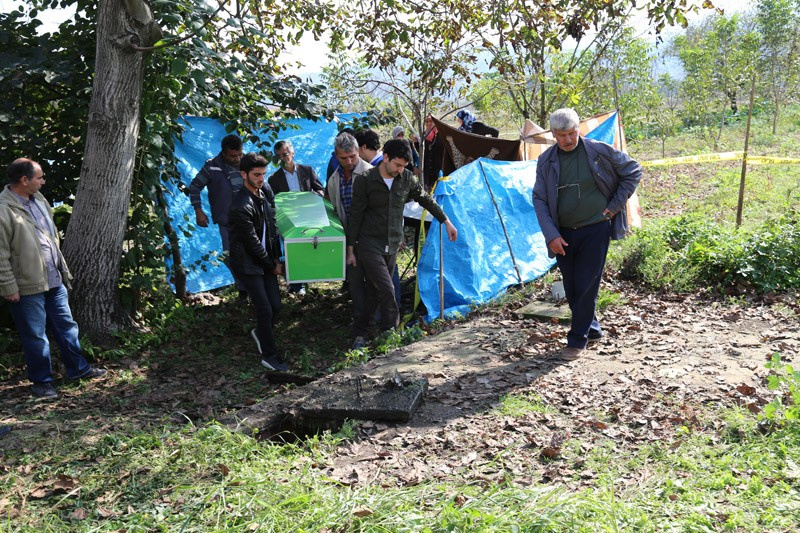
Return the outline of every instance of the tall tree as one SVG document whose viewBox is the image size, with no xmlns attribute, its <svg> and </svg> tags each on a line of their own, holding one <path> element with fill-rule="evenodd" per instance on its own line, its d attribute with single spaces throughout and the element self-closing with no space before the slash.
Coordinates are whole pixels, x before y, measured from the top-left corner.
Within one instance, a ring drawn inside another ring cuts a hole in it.
<svg viewBox="0 0 800 533">
<path fill-rule="evenodd" d="M 163 256 L 164 205 L 158 205 L 162 181 L 176 177 L 171 151 L 174 136 L 182 132 L 178 118 L 185 113 L 221 117 L 232 129 L 277 131 L 286 115 L 316 116 L 319 110 L 311 100 L 320 90 L 283 73 L 280 55 L 287 44 L 297 42 L 306 31 L 320 36 L 322 24 L 333 12 L 333 7 L 323 2 L 287 6 L 249 1 L 209 4 L 201 0 L 103 0 L 96 4 L 87 0 L 31 0 L 29 16 L 35 21 L 38 9 L 75 5 L 78 13 L 55 34 L 35 39 L 35 22 L 27 26 L 22 17 L 0 19 L 11 32 L 0 33 L 0 38 L 24 44 L 8 67 L 0 66 L 0 85 L 11 88 L 21 105 L 0 108 L 9 112 L 0 116 L 18 129 L 0 138 L 1 143 L 34 138 L 29 154 L 52 160 L 71 160 L 73 170 L 63 175 L 80 177 L 78 188 L 62 192 L 75 194 L 75 206 L 63 247 L 76 277 L 72 300 L 82 330 L 97 339 L 107 339 L 110 333 L 131 323 L 129 309 L 122 305 L 116 288 L 130 283 L 130 275 L 120 281 L 120 264 L 130 269 L 159 254 Z M 24 112 L 48 118 L 45 122 L 63 124 L 62 118 L 71 119 L 69 132 L 60 135 L 61 143 L 51 143 L 53 126 L 39 133 L 33 128 L 41 119 L 26 124 Z M 78 30 L 73 42 L 82 46 L 70 46 L 70 29 Z M 125 229 L 129 216 L 138 227 Z M 27 90 L 13 91 L 15 84 Z"/>
<path fill-rule="evenodd" d="M 779 114 L 782 107 L 791 97 L 798 95 L 798 84 L 800 84 L 800 0 L 759 0 L 756 13 L 756 18 L 761 41 L 761 60 L 760 64 L 761 76 L 772 104 L 773 117 L 772 124 L 772 134 L 776 133 Z"/>
<path fill-rule="evenodd" d="M 97 47 L 94 82 L 90 107 L 85 153 L 73 212 L 64 245 L 64 254 L 75 275 L 73 298 L 77 319 L 88 333 L 96 336 L 117 326 L 126 326 L 130 316 L 122 310 L 117 289 L 122 244 L 129 206 L 135 155 L 140 123 L 140 107 L 144 76 L 145 56 L 135 48 L 152 46 L 160 39 L 161 33 L 148 4 L 141 0 L 103 0 L 98 4 L 97 23 Z"/>
</svg>

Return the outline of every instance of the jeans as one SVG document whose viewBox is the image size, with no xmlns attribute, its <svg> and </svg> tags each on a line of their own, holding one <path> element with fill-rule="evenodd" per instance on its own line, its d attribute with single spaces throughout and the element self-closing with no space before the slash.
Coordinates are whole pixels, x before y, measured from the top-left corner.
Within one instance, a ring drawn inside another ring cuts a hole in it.
<svg viewBox="0 0 800 533">
<path fill-rule="evenodd" d="M 60 350 L 61 358 L 66 368 L 67 376 L 71 379 L 77 378 L 89 372 L 91 367 L 82 354 L 78 337 L 78 326 L 72 317 L 68 302 L 68 294 L 64 284 L 42 293 L 20 296 L 20 302 L 10 303 L 11 313 L 20 335 L 29 378 L 31 382 L 53 382 L 50 348 L 50 344 L 46 332 L 47 328 L 55 338 Z"/>
<path fill-rule="evenodd" d="M 572 323 L 567 338 L 568 347 L 585 348 L 588 341 L 589 329 L 602 332 L 595 315 L 595 307 L 610 241 L 611 221 L 604 221 L 577 229 L 560 228 L 561 237 L 569 244 L 565 248 L 566 255 L 556 255 L 557 263 L 562 275 L 566 297 L 572 313 Z"/>
<path fill-rule="evenodd" d="M 277 355 L 277 349 L 273 329 L 273 324 L 281 308 L 279 283 L 276 276 L 270 273 L 262 275 L 241 275 L 240 279 L 250 298 L 255 311 L 257 323 L 256 331 L 260 344 L 263 357 L 273 357 Z"/>
</svg>

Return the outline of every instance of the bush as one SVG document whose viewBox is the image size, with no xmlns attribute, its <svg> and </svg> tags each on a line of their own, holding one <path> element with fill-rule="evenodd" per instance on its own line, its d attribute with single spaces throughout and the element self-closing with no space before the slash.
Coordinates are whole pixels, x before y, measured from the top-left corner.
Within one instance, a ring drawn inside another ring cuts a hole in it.
<svg viewBox="0 0 800 533">
<path fill-rule="evenodd" d="M 688 214 L 666 220 L 634 232 L 632 237 L 614 246 L 609 262 L 622 278 L 640 282 L 652 289 L 667 289 L 679 292 L 687 292 L 703 287 L 729 288 L 734 287 L 764 292 L 787 290 L 800 287 L 800 213 L 791 210 L 787 215 L 768 221 L 754 231 L 736 230 L 701 215 Z"/>
</svg>

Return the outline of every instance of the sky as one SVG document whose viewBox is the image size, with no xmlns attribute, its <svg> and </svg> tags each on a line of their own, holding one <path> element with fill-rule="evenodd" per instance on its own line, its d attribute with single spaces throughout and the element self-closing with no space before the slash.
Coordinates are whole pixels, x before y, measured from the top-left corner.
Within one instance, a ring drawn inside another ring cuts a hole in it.
<svg viewBox="0 0 800 533">
<path fill-rule="evenodd" d="M 304 38 L 300 46 L 294 47 L 289 50 L 289 55 L 303 57 L 305 63 L 303 67 L 290 69 L 289 73 L 304 76 L 320 73 L 327 60 L 327 54 L 319 54 L 320 43 L 314 41 L 313 37 Z M 42 32 L 50 32 L 55 30 L 60 22 L 71 16 L 74 12 L 74 8 L 44 11 Z M 726 14 L 745 11 L 755 6 L 757 2 L 753 0 L 712 0 L 715 6 L 725 10 Z M 19 0 L 0 0 L 0 12 L 8 12 L 25 3 Z M 701 10 L 699 14 L 690 14 L 688 18 L 691 22 L 699 19 L 711 13 L 711 10 Z M 681 28 L 677 27 L 663 32 L 664 40 L 679 32 Z"/>
</svg>

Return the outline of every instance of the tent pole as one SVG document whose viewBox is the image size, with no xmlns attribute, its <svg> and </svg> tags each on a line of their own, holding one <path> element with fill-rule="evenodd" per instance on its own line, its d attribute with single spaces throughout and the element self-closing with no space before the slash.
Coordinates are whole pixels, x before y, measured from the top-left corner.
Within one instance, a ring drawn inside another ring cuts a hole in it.
<svg viewBox="0 0 800 533">
<path fill-rule="evenodd" d="M 613 79 L 614 93 L 615 107 L 617 116 L 617 120 L 619 145 L 619 150 L 623 152 L 627 153 L 626 148 L 623 144 L 623 132 L 622 128 L 620 110 L 618 96 L 618 74 L 615 70 Z"/>
<path fill-rule="evenodd" d="M 443 248 L 443 225 L 439 223 L 439 292 L 440 314 L 440 319 L 444 320 L 444 284 L 443 263 L 444 259 Z"/>
<path fill-rule="evenodd" d="M 487 178 L 485 172 L 482 161 L 478 160 L 481 169 L 481 173 L 490 195 L 494 207 L 498 215 L 501 224 L 512 261 L 516 276 L 520 285 L 524 285 L 518 264 L 517 264 L 516 260 L 502 215 L 497 204 L 497 202 Z"/>
</svg>

